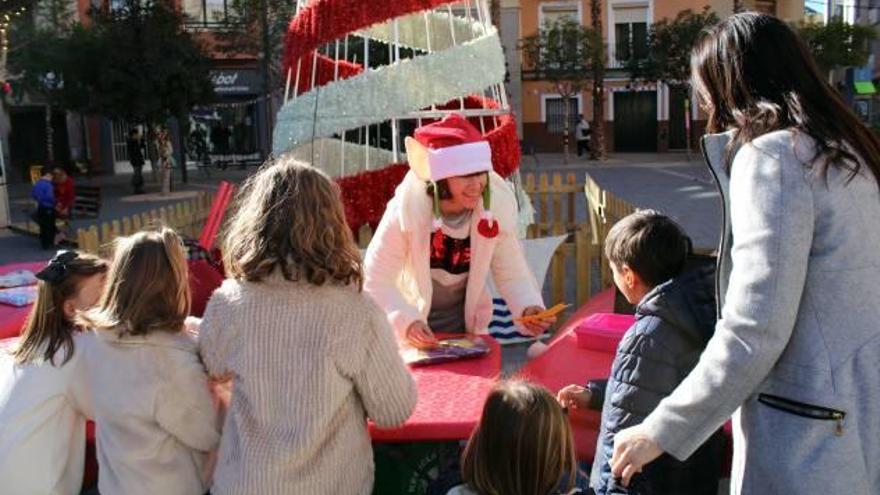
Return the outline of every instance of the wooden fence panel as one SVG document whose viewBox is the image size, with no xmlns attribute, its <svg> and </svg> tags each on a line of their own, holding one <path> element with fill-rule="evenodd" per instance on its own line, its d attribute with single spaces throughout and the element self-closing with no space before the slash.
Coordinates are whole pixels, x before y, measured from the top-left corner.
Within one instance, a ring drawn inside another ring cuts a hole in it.
<svg viewBox="0 0 880 495">
<path fill-rule="evenodd" d="M 107 248 L 116 237 L 131 235 L 144 229 L 153 228 L 163 225 L 173 228 L 185 237 L 194 238 L 199 234 L 210 210 L 214 195 L 201 193 L 197 197 L 170 205 L 102 223 L 98 226 L 94 225 L 88 228 L 81 228 L 76 231 L 76 238 L 79 248 L 85 252 L 98 253 Z"/>
<path fill-rule="evenodd" d="M 584 190 L 590 206 L 590 224 L 593 230 L 593 243 L 601 253 L 604 248 L 605 241 L 611 228 L 617 221 L 638 210 L 633 205 L 605 190 L 593 179 L 588 174 Z M 600 276 L 600 284 L 601 288 L 610 287 L 613 283 L 613 274 L 607 259 L 602 254 L 599 258 Z"/>
</svg>

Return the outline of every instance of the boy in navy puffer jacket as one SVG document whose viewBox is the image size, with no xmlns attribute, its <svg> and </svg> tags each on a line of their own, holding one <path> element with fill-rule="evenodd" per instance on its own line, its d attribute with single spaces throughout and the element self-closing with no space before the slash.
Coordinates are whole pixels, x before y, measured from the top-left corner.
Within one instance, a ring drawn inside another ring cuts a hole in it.
<svg viewBox="0 0 880 495">
<path fill-rule="evenodd" d="M 704 268 L 685 272 L 684 268 L 690 251 L 690 241 L 679 226 L 669 218 L 654 211 L 644 210 L 625 217 L 610 230 L 605 245 L 605 253 L 610 262 L 616 285 L 631 304 L 636 304 L 636 321 L 623 337 L 618 347 L 607 385 L 601 382 L 590 382 L 587 388 L 571 385 L 562 389 L 558 397 L 563 406 L 602 409 L 602 420 L 590 483 L 597 494 L 681 495 L 686 494 L 700 495 L 717 493 L 723 441 L 719 431 L 690 458 L 682 463 L 666 454 L 647 466 L 626 488 L 612 477 L 609 462 L 613 452 L 613 437 L 618 431 L 642 422 L 664 397 L 671 393 L 693 368 L 714 330 L 716 315 L 713 285 L 714 269 Z"/>
</svg>

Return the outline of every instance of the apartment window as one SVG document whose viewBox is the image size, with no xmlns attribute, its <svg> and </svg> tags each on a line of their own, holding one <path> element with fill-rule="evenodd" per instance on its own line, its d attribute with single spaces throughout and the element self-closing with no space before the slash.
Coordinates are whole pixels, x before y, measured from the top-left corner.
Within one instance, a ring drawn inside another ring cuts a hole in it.
<svg viewBox="0 0 880 495">
<path fill-rule="evenodd" d="M 555 97 L 543 97 L 545 124 L 548 133 L 553 134 L 562 135 L 564 131 L 565 117 L 565 109 L 566 99 L 557 96 Z M 574 129 L 578 122 L 578 118 L 580 111 L 580 95 L 568 100 L 569 106 L 569 136 L 573 135 Z"/>
<path fill-rule="evenodd" d="M 566 18 L 571 20 L 580 24 L 582 19 L 580 8 L 580 2 L 551 2 L 540 4 L 539 17 L 539 21 L 541 27 L 553 24 L 555 22 Z"/>
<path fill-rule="evenodd" d="M 197 24 L 205 26 L 223 24 L 226 22 L 227 12 L 227 0 L 183 0 L 182 4 L 184 12 L 188 16 L 187 24 Z"/>
<path fill-rule="evenodd" d="M 777 4 L 776 0 L 756 0 L 754 8 L 755 11 L 771 15 L 776 15 Z"/>
<path fill-rule="evenodd" d="M 619 7 L 614 9 L 614 15 L 615 57 L 618 61 L 623 62 L 633 59 L 640 60 L 647 58 L 648 44 L 648 26 L 647 21 L 648 13 L 646 7 Z"/>
</svg>

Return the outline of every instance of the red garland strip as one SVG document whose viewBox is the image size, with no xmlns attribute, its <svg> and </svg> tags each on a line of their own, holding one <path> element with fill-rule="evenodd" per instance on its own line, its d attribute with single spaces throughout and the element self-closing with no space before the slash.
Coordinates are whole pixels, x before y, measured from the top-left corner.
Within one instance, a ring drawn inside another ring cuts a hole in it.
<svg viewBox="0 0 880 495">
<path fill-rule="evenodd" d="M 363 67 L 359 64 L 354 63 L 343 60 L 337 61 L 324 55 L 318 54 L 316 68 L 317 76 L 314 84 L 319 87 L 334 81 L 336 73 L 336 66 L 339 65 L 338 74 L 338 80 L 342 80 L 359 74 L 363 72 Z M 295 78 L 298 71 L 300 75 L 297 94 L 302 94 L 312 89 L 312 70 L 314 58 L 314 52 L 310 52 L 302 61 L 300 68 L 293 67 L 293 72 L 291 77 Z M 295 85 L 295 80 L 290 84 Z"/>
<path fill-rule="evenodd" d="M 401 164 L 392 164 L 382 169 L 362 172 L 352 176 L 337 178 L 336 181 L 340 187 L 347 223 L 356 236 L 363 224 L 368 224 L 375 229 L 385 210 L 387 204 L 393 196 L 396 188 L 402 181 L 409 169 L 407 163 Z"/>
<path fill-rule="evenodd" d="M 347 221 L 355 235 L 363 225 L 368 224 L 375 229 L 384 213 L 387 204 L 393 196 L 397 186 L 403 179 L 409 169 L 407 164 L 390 164 L 382 169 L 362 172 L 355 175 L 335 179 L 340 187 Z M 494 170 L 503 177 L 507 177 L 520 167 L 520 150 L 519 141 L 516 131 L 516 122 L 512 114 L 498 117 L 499 124 L 496 128 L 492 117 L 483 117 L 483 125 L 487 130 L 485 136 L 491 147 Z M 477 96 L 464 97 L 464 108 L 498 108 L 499 104 L 493 100 Z M 461 104 L 457 99 L 439 107 L 448 110 L 459 109 Z M 470 119 L 474 125 L 480 128 L 479 117 Z M 426 119 L 423 124 L 430 123 Z"/>
<path fill-rule="evenodd" d="M 383 0 L 377 1 L 355 0 L 315 0 L 299 12 L 290 23 L 285 40 L 284 70 L 295 65 L 296 61 L 314 50 L 322 44 L 336 40 L 352 32 L 411 13 L 432 9 L 457 0 Z"/>
</svg>

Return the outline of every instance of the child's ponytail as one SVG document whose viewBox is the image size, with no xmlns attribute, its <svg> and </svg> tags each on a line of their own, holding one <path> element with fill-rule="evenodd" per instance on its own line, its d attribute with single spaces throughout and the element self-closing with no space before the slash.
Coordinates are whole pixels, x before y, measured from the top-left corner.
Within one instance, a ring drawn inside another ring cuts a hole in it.
<svg viewBox="0 0 880 495">
<path fill-rule="evenodd" d="M 106 272 L 108 268 L 106 261 L 94 256 L 74 251 L 61 251 L 51 260 L 44 269 L 37 273 L 38 283 L 36 299 L 22 331 L 19 343 L 13 352 L 14 360 L 20 364 L 30 363 L 41 358 L 55 365 L 59 363 L 55 361 L 56 353 L 63 349 L 64 355 L 60 364 L 67 363 L 73 352 L 73 334 L 76 325 L 65 316 L 63 307 L 65 301 L 76 296 L 81 281 L 88 277 Z"/>
</svg>

